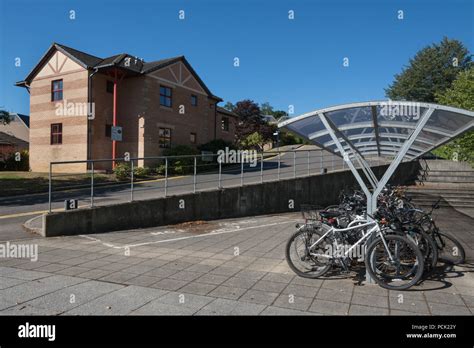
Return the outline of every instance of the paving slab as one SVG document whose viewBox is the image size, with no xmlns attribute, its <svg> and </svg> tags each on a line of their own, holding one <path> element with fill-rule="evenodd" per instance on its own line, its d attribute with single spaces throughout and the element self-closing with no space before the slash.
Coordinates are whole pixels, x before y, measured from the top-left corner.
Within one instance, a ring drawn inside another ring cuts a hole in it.
<svg viewBox="0 0 474 348">
<path fill-rule="evenodd" d="M 278 297 L 278 293 L 274 292 L 255 290 L 251 289 L 246 292 L 239 300 L 255 303 L 268 305 L 272 304 L 274 300 Z"/>
<path fill-rule="evenodd" d="M 66 312 L 76 307 L 87 304 L 89 302 L 103 295 L 120 289 L 125 286 L 122 285 L 96 281 L 88 281 L 59 290 L 48 294 L 27 302 L 24 304 L 40 309 L 51 310 L 59 313 Z"/>
<path fill-rule="evenodd" d="M 349 308 L 349 303 L 338 302 L 330 301 L 319 299 L 315 299 L 308 311 L 319 313 L 330 315 L 347 315 Z"/>
<path fill-rule="evenodd" d="M 160 233 L 174 227 L 161 227 L 93 235 L 97 242 L 81 236 L 54 238 L 37 238 L 31 241 L 39 245 L 39 262 L 20 259 L 0 259 L 0 315 L 59 315 L 63 314 L 78 315 L 125 315 L 316 315 L 474 315 L 474 276 L 467 265 L 451 267 L 445 275 L 428 279 L 406 291 L 386 290 L 374 284 L 360 283 L 356 269 L 345 275 L 334 271 L 326 277 L 318 279 L 303 278 L 294 274 L 287 264 L 284 255 L 286 241 L 294 230 L 294 223 L 301 220 L 297 214 L 278 214 L 280 215 L 224 220 L 210 223 L 209 232 L 221 228 L 235 228 L 231 233 L 216 235 L 201 235 L 197 237 L 193 227 L 180 227 L 172 238 L 185 237 L 181 240 L 167 242 L 168 235 Z M 278 226 L 267 226 L 276 220 L 289 222 Z M 452 227 L 454 234 L 457 226 L 455 220 L 442 228 Z M 125 255 L 123 247 L 129 245 L 132 256 Z M 114 244 L 122 249 L 108 248 L 104 243 Z M 234 255 L 235 247 L 239 247 L 240 255 Z M 474 238 L 465 234 L 465 239 Z M 251 230 L 244 227 L 255 226 Z M 76 298 L 71 303 L 71 295 Z M 179 301 L 184 296 L 184 302 Z"/>
<path fill-rule="evenodd" d="M 131 285 L 115 291 L 110 292 L 84 304 L 62 313 L 68 315 L 123 315 L 128 314 L 148 303 L 168 293 L 162 290 L 135 286 Z"/>
<path fill-rule="evenodd" d="M 266 306 L 264 305 L 246 302 L 244 301 L 237 301 L 226 299 L 216 299 L 208 304 L 200 310 L 197 314 L 204 315 L 257 315 L 264 310 Z"/>
<path fill-rule="evenodd" d="M 369 306 L 360 305 L 356 304 L 351 304 L 348 315 L 386 315 L 390 314 L 388 308 L 384 308 Z"/>
<path fill-rule="evenodd" d="M 20 304 L 60 289 L 86 281 L 84 279 L 58 275 L 50 275 L 49 277 L 33 280 L 0 290 L 0 301 L 2 304 L 1 310 L 16 304 Z"/>
</svg>

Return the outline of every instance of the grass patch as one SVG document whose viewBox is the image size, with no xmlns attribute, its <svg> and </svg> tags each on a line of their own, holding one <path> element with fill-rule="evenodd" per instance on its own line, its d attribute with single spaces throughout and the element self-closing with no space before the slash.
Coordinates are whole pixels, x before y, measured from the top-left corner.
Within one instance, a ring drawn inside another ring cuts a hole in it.
<svg viewBox="0 0 474 348">
<path fill-rule="evenodd" d="M 49 178 L 48 173 L 18 172 L 0 172 L 0 197 L 4 197 L 28 194 L 37 193 L 44 193 L 48 192 L 49 184 Z M 84 174 L 57 174 L 53 175 L 52 182 L 53 190 L 55 191 L 63 189 L 68 189 L 86 187 L 90 185 L 91 179 L 89 172 Z M 95 173 L 94 176 L 94 181 L 96 184 L 109 182 L 113 183 L 117 182 L 114 175 L 100 174 Z"/>
</svg>

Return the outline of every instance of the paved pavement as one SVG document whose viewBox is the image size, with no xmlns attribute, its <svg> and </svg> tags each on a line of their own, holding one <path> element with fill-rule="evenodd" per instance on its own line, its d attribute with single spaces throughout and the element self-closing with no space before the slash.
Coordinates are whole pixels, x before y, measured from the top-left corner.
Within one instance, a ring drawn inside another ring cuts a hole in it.
<svg viewBox="0 0 474 348">
<path fill-rule="evenodd" d="M 408 291 L 388 291 L 375 285 L 361 283 L 358 272 L 314 280 L 297 277 L 291 272 L 284 258 L 284 246 L 297 221 L 301 221 L 299 214 L 289 214 L 182 224 L 173 226 L 81 236 L 30 239 L 22 243 L 39 245 L 39 256 L 36 263 L 26 259 L 8 258 L 0 259 L 0 315 L 100 315 L 337 315 L 470 315 L 474 314 L 473 231 L 464 227 L 472 224 L 473 220 L 459 213 L 447 211 L 439 213 L 452 218 L 440 226 L 453 232 L 463 230 L 462 240 L 468 252 L 469 264 L 449 270 L 443 275 L 426 281 Z"/>
</svg>

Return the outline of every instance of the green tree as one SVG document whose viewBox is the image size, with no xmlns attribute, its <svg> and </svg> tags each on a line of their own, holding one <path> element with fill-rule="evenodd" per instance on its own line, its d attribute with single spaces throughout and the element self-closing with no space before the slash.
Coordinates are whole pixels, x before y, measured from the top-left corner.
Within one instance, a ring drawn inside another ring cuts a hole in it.
<svg viewBox="0 0 474 348">
<path fill-rule="evenodd" d="M 274 111 L 273 105 L 272 107 L 269 102 L 265 102 L 260 105 L 260 108 L 263 115 L 273 115 Z"/>
<path fill-rule="evenodd" d="M 250 135 L 257 132 L 262 136 L 264 140 L 269 140 L 272 136 L 271 127 L 263 120 L 261 110 L 258 104 L 252 100 L 246 99 L 236 103 L 235 107 L 233 111 L 240 117 L 236 129 L 236 145 L 243 147 L 246 147 L 247 142 L 246 138 Z"/>
<path fill-rule="evenodd" d="M 262 135 L 258 132 L 254 132 L 254 133 L 248 135 L 243 139 L 240 141 L 242 148 L 248 149 L 252 149 L 263 150 L 263 147 L 266 141 Z"/>
<path fill-rule="evenodd" d="M 271 106 L 269 102 L 265 102 L 260 105 L 260 108 L 263 115 L 272 115 L 277 120 L 285 116 L 288 116 L 287 112 L 282 110 L 274 110 L 276 109 L 272 106 Z"/>
<path fill-rule="evenodd" d="M 470 68 L 460 73 L 450 88 L 443 92 L 436 95 L 436 101 L 440 104 L 462 108 L 468 110 L 474 111 L 474 67 L 470 67 Z M 458 160 L 474 162 L 474 131 L 470 131 L 462 136 L 439 148 L 433 151 L 437 156 L 453 159 L 457 155 Z"/>
<path fill-rule="evenodd" d="M 235 108 L 235 105 L 228 101 L 223 107 L 225 109 L 229 111 L 233 112 Z"/>
<path fill-rule="evenodd" d="M 445 37 L 440 43 L 425 47 L 409 60 L 408 66 L 403 69 L 401 73 L 395 75 L 395 80 L 389 87 L 385 89 L 386 96 L 394 100 L 404 100 L 424 102 L 435 102 L 437 95 L 449 88 L 459 72 L 468 69 L 471 59 L 468 49 L 459 40 L 452 40 Z"/>
<path fill-rule="evenodd" d="M 282 146 L 288 145 L 303 144 L 305 143 L 305 140 L 290 132 L 284 129 L 280 129 L 279 141 L 279 145 Z"/>
<path fill-rule="evenodd" d="M 1 124 L 5 125 L 10 123 L 11 119 L 9 112 L 4 110 L 0 110 L 0 124 Z"/>
<path fill-rule="evenodd" d="M 285 111 L 279 110 L 275 110 L 277 111 L 274 111 L 273 115 L 274 117 L 277 121 L 281 119 L 281 118 L 285 118 L 288 117 L 288 113 Z"/>
</svg>

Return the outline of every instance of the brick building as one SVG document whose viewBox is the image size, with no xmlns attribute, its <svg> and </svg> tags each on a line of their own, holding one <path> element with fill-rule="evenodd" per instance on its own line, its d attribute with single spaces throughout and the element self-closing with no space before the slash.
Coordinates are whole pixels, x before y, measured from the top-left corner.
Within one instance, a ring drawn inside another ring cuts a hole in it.
<svg viewBox="0 0 474 348">
<path fill-rule="evenodd" d="M 10 156 L 12 153 L 19 152 L 24 150 L 28 150 L 29 146 L 29 118 L 28 116 L 16 113 L 10 113 L 10 122 L 6 124 L 2 124 L 0 121 L 0 161 Z"/>
<path fill-rule="evenodd" d="M 177 145 L 197 146 L 215 139 L 234 140 L 236 116 L 218 106 L 222 100 L 211 92 L 193 69 L 184 56 L 148 62 L 127 54 L 120 54 L 103 59 L 59 44 L 54 43 L 26 78 L 15 85 L 27 88 L 30 94 L 30 164 L 32 171 L 43 172 L 49 170 L 49 161 L 121 158 L 126 151 L 133 157 L 161 156 L 163 149 Z M 64 166 L 63 172 L 84 172 L 87 168 L 86 163 Z M 122 141 L 112 141 L 111 134 L 115 126 L 122 127 Z M 96 169 L 110 169 L 111 163 L 104 162 Z"/>
</svg>

